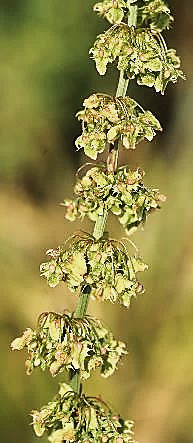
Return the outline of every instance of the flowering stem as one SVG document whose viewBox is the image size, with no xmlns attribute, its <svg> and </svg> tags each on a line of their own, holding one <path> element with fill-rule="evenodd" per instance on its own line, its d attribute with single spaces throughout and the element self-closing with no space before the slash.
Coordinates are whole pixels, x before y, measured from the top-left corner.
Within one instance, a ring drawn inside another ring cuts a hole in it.
<svg viewBox="0 0 193 443">
<path fill-rule="evenodd" d="M 81 292 L 78 304 L 75 313 L 75 317 L 79 318 L 83 318 L 86 313 L 89 301 L 90 289 L 89 285 L 84 286 Z M 118 142 L 113 145 L 110 145 L 109 153 L 107 159 L 107 168 L 108 172 L 114 173 L 117 169 L 119 146 Z M 97 240 L 103 237 L 108 215 L 108 211 L 104 210 L 102 215 L 98 215 L 97 219 L 94 226 L 93 237 Z M 116 97 L 125 97 L 127 91 L 129 80 L 124 78 L 124 71 L 121 70 L 120 73 L 118 85 L 116 93 Z M 80 393 L 80 388 L 81 388 L 79 371 L 71 371 L 70 377 L 71 383 L 70 383 L 72 388 L 76 393 Z M 133 23 L 128 23 L 131 27 L 131 25 L 135 26 L 136 22 L 136 14 L 130 14 L 130 20 Z"/>
</svg>

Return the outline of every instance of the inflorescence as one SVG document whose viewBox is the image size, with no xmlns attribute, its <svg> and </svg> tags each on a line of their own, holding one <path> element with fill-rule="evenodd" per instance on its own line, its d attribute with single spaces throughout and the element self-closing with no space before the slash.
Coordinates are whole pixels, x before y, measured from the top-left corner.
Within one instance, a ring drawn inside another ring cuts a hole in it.
<svg viewBox="0 0 193 443">
<path fill-rule="evenodd" d="M 123 147 L 129 150 L 145 139 L 151 141 L 158 131 L 162 130 L 160 123 L 150 111 L 145 110 L 133 99 L 126 96 L 128 81 L 134 79 L 140 85 L 146 85 L 163 94 L 169 82 L 175 83 L 180 78 L 184 78 L 180 65 L 180 60 L 174 49 L 168 49 L 161 32 L 169 27 L 173 20 L 170 10 L 163 0 L 104 0 L 95 4 L 94 10 L 112 24 L 109 29 L 98 36 L 90 52 L 100 75 L 105 75 L 109 63 L 114 63 L 120 72 L 120 76 L 116 96 L 112 96 L 102 93 L 95 93 L 83 101 L 84 109 L 78 112 L 77 116 L 82 125 L 82 133 L 75 142 L 77 149 L 83 148 L 86 155 L 95 161 L 99 154 L 107 150 L 107 164 L 93 165 L 81 178 L 78 171 L 76 184 L 74 188 L 75 198 L 71 200 L 65 198 L 65 218 L 70 221 L 81 220 L 86 216 L 96 224 L 92 235 L 81 231 L 71 236 L 64 245 L 46 252 L 50 259 L 40 265 L 40 274 L 46 279 L 49 286 L 53 288 L 61 283 L 66 284 L 70 291 L 79 296 L 79 303 L 74 313 L 67 312 L 61 313 L 47 312 L 40 315 L 36 329 L 28 328 L 10 344 L 13 350 L 23 349 L 27 352 L 26 367 L 27 374 L 31 374 L 35 368 L 49 371 L 53 377 L 65 371 L 70 384 L 61 383 L 59 391 L 55 398 L 40 410 L 32 410 L 33 426 L 36 435 L 40 437 L 46 433 L 50 443 L 136 443 L 133 432 L 133 422 L 121 419 L 119 415 L 115 415 L 102 399 L 97 397 L 89 397 L 82 393 L 82 381 L 90 377 L 91 373 L 97 369 L 104 378 L 113 374 L 119 361 L 126 352 L 125 343 L 115 340 L 111 332 L 102 325 L 100 321 L 86 314 L 89 298 L 120 304 L 128 308 L 133 298 L 144 292 L 143 285 L 139 282 L 137 274 L 146 270 L 147 266 L 140 257 L 134 243 L 128 240 L 136 250 L 135 255 L 130 256 L 124 242 L 111 240 L 105 230 L 107 215 L 111 213 L 117 216 L 126 233 L 130 235 L 143 223 L 151 212 L 159 208 L 166 198 L 158 189 L 151 189 L 143 183 L 144 172 L 140 168 L 132 170 L 124 166 L 117 169 L 119 149 Z"/>
</svg>

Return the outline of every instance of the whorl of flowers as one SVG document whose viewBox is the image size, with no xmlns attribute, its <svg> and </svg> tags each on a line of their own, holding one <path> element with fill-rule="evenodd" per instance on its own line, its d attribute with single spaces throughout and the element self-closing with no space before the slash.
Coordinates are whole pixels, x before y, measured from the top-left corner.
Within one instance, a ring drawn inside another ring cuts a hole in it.
<svg viewBox="0 0 193 443">
<path fill-rule="evenodd" d="M 113 144 L 118 140 L 127 149 L 135 149 L 137 143 L 141 142 L 145 138 L 150 141 L 151 141 L 156 134 L 155 131 L 162 130 L 160 123 L 153 115 L 150 111 L 144 111 L 136 101 L 128 97 L 113 97 L 103 94 L 93 94 L 83 102 L 85 109 L 77 113 L 78 119 L 82 121 L 82 135 L 78 137 L 75 143 L 78 149 L 83 148 L 86 155 L 93 159 L 96 159 L 98 154 L 104 151 L 109 144 Z"/>
<path fill-rule="evenodd" d="M 61 281 L 65 281 L 72 292 L 83 292 L 89 288 L 90 296 L 102 301 L 106 300 L 123 304 L 125 307 L 129 307 L 130 303 L 132 297 L 136 297 L 138 293 L 143 292 L 143 287 L 136 277 L 136 273 L 148 269 L 140 257 L 133 257 L 129 256 L 124 245 L 117 242 L 104 240 L 95 242 L 92 236 L 73 240 L 67 251 L 60 247 L 56 249 L 47 250 L 47 254 L 51 257 L 51 261 L 41 264 L 40 270 L 41 274 L 47 279 L 49 286 L 54 287 L 58 285 Z"/>
<path fill-rule="evenodd" d="M 79 370 L 80 378 L 83 380 L 89 378 L 91 370 L 99 369 L 102 376 L 105 377 L 112 375 L 115 370 L 120 357 L 126 353 L 125 344 L 120 341 L 116 341 L 111 333 L 107 329 L 103 327 L 99 320 L 86 316 L 82 319 L 76 318 L 71 313 L 61 314 L 54 313 L 42 313 L 39 318 L 36 331 L 29 329 L 25 330 L 21 337 L 17 338 L 12 342 L 11 346 L 13 350 L 17 350 L 26 349 L 28 353 L 26 364 L 26 371 L 29 376 L 35 367 L 44 370 L 48 368 L 53 377 L 67 369 L 72 371 Z"/>
<path fill-rule="evenodd" d="M 161 92 L 163 95 L 169 81 L 175 83 L 179 77 L 184 78 L 183 73 L 180 69 L 180 59 L 176 54 L 174 49 L 167 49 L 165 43 L 161 34 L 154 34 L 148 29 L 143 30 L 130 27 L 123 23 L 113 26 L 104 33 L 99 35 L 90 52 L 96 63 L 96 68 L 100 75 L 105 75 L 108 63 L 112 63 L 116 60 L 118 70 L 124 71 L 126 76 L 130 79 L 136 78 L 138 85 L 144 85 L 155 88 L 156 92 Z"/>
<path fill-rule="evenodd" d="M 41 437 L 46 431 L 48 435 L 48 441 L 51 443 L 77 442 L 88 443 L 135 443 L 133 431 L 133 422 L 121 419 L 119 415 L 115 415 L 107 405 L 100 398 L 88 397 L 82 395 L 78 395 L 66 384 L 62 382 L 58 393 L 53 400 L 39 410 L 32 411 L 33 423 L 34 430 L 37 436 Z"/>
<path fill-rule="evenodd" d="M 122 22 L 126 19 L 127 22 L 130 22 L 130 18 L 132 14 L 136 14 L 136 21 L 137 27 L 149 27 L 153 30 L 157 31 L 161 31 L 169 27 L 170 23 L 173 21 L 173 17 L 171 15 L 170 10 L 166 4 L 163 0 L 129 0 L 131 1 L 123 0 L 105 0 L 95 4 L 93 9 L 100 15 L 104 17 L 112 24 L 116 24 Z"/>
<path fill-rule="evenodd" d="M 65 217 L 67 220 L 74 221 L 78 218 L 82 219 L 87 215 L 92 221 L 96 221 L 98 215 L 102 214 L 104 210 L 110 211 L 115 215 L 117 215 L 120 222 L 123 226 L 127 233 L 132 233 L 140 224 L 145 222 L 147 215 L 157 208 L 160 208 L 160 204 L 165 201 L 166 197 L 157 190 L 147 188 L 143 182 L 144 172 L 139 169 L 135 170 L 131 170 L 127 168 L 120 168 L 114 174 L 107 171 L 103 168 L 97 166 L 88 170 L 84 176 L 78 180 L 74 188 L 74 191 L 77 197 L 72 200 L 65 199 L 64 204 L 66 208 Z"/>
</svg>

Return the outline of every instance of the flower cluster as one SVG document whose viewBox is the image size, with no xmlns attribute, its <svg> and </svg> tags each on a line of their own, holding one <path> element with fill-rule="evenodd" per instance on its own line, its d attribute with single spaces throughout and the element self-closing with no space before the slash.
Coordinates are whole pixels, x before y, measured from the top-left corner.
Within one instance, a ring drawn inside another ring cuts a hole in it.
<svg viewBox="0 0 193 443">
<path fill-rule="evenodd" d="M 133 431 L 133 422 L 128 420 L 124 421 L 120 416 L 113 414 L 107 405 L 100 398 L 88 397 L 74 393 L 70 387 L 62 382 L 58 393 L 53 400 L 39 410 L 32 411 L 33 422 L 33 426 L 36 436 L 41 437 L 46 431 L 48 435 L 48 442 L 53 443 L 76 442 L 89 443 L 93 442 L 98 443 L 135 443 Z"/>
<path fill-rule="evenodd" d="M 123 70 L 129 79 L 135 79 L 139 85 L 145 85 L 155 88 L 156 92 L 161 92 L 163 95 L 167 85 L 170 81 L 175 83 L 179 77 L 184 78 L 183 73 L 180 69 L 180 60 L 174 49 L 167 50 L 163 37 L 160 34 L 154 35 L 149 29 L 143 30 L 133 28 L 121 23 L 122 24 L 112 26 L 109 30 L 99 35 L 93 47 L 90 52 L 96 63 L 96 67 L 100 75 L 105 75 L 108 63 L 116 61 L 118 70 Z"/>
<path fill-rule="evenodd" d="M 163 0 L 130 0 L 130 2 L 123 0 L 104 0 L 95 4 L 93 9 L 101 16 L 105 17 L 111 24 L 117 24 L 121 22 L 125 19 L 130 23 L 130 17 L 132 13 L 136 13 L 136 27 L 149 27 L 156 31 L 161 31 L 169 27 L 170 23 L 173 21 L 173 17 L 171 15 L 170 10 Z"/>
<path fill-rule="evenodd" d="M 91 370 L 99 368 L 102 376 L 105 377 L 112 375 L 115 370 L 120 357 L 126 353 L 124 342 L 117 342 L 109 331 L 103 327 L 99 320 L 86 316 L 82 319 L 75 318 L 71 313 L 62 314 L 52 313 L 42 313 L 39 318 L 36 331 L 29 329 L 25 330 L 22 336 L 14 340 L 11 345 L 13 350 L 20 350 L 26 348 L 28 353 L 28 357 L 26 361 L 26 371 L 29 376 L 32 373 L 33 369 L 37 367 L 43 370 L 48 368 L 53 377 L 64 370 L 78 370 L 82 380 L 87 379 L 90 375 Z"/>
<path fill-rule="evenodd" d="M 51 261 L 42 264 L 40 268 L 41 274 L 47 279 L 49 286 L 54 287 L 58 285 L 62 280 L 67 282 L 69 289 L 73 292 L 83 292 L 88 289 L 91 296 L 101 301 L 108 300 L 112 302 L 118 302 L 129 308 L 131 298 L 136 296 L 138 293 L 143 292 L 143 286 L 137 281 L 136 272 L 147 270 L 147 267 L 139 257 L 130 257 L 124 245 L 114 241 L 107 240 L 95 241 L 93 237 L 85 236 L 76 238 L 66 251 L 62 248 L 48 250 L 47 254 L 51 256 Z"/>
<path fill-rule="evenodd" d="M 131 234 L 137 227 L 140 223 L 144 223 L 148 214 L 157 208 L 160 208 L 160 203 L 165 201 L 166 197 L 157 190 L 148 189 L 143 182 L 144 171 L 138 170 L 130 170 L 126 168 L 120 168 L 114 175 L 97 166 L 88 170 L 86 174 L 79 180 L 75 186 L 74 191 L 77 196 L 74 200 L 65 200 L 64 204 L 66 208 L 65 218 L 71 221 L 75 221 L 78 217 L 82 219 L 87 215 L 92 221 L 96 221 L 98 215 L 102 214 L 105 209 L 118 216 L 120 222 L 123 226 L 127 233 Z"/>
<path fill-rule="evenodd" d="M 145 138 L 151 141 L 156 133 L 154 132 L 162 129 L 159 122 L 150 111 L 144 111 L 141 107 L 135 100 L 128 97 L 123 98 L 121 97 L 117 98 L 102 94 L 94 94 L 84 101 L 84 105 L 85 109 L 77 113 L 78 119 L 82 121 L 82 135 L 78 137 L 75 144 L 77 148 L 83 148 L 86 155 L 93 159 L 97 158 L 98 153 L 102 153 L 109 143 L 113 144 L 117 140 L 121 141 L 122 145 L 127 149 L 135 149 L 137 143 L 141 142 Z"/>
</svg>

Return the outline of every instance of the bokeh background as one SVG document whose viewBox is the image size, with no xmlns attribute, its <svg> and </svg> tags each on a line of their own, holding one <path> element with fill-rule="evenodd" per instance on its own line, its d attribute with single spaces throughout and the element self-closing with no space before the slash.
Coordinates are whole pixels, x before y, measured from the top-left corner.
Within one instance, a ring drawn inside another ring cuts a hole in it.
<svg viewBox="0 0 193 443">
<path fill-rule="evenodd" d="M 12 353 L 9 348 L 11 340 L 27 327 L 35 327 L 37 317 L 44 311 L 61 311 L 65 308 L 74 310 L 77 299 L 68 293 L 64 287 L 49 289 L 39 277 L 39 263 L 44 260 L 46 249 L 61 244 L 68 235 L 76 229 L 84 228 L 92 232 L 92 223 L 65 223 L 61 203 L 66 196 L 71 197 L 75 171 L 86 159 L 81 152 L 75 152 L 74 139 L 80 134 L 80 127 L 74 115 L 81 108 L 83 99 L 94 91 L 114 93 L 117 82 L 117 72 L 111 67 L 105 79 L 96 74 L 94 63 L 88 58 L 88 51 L 98 33 L 103 31 L 108 24 L 91 12 L 94 1 L 28 0 L 0 0 L 0 202 L 1 212 L 0 244 L 1 305 L 0 314 L 0 387 L 1 391 L 0 414 L 1 443 L 35 443 L 36 439 L 30 426 L 29 411 L 48 402 L 56 392 L 58 383 L 63 378 L 53 379 L 46 373 L 35 372 L 30 378 L 24 374 L 24 354 Z M 136 437 L 142 443 L 191 443 L 193 439 L 193 173 L 193 81 L 191 77 L 193 36 L 193 2 L 189 0 L 170 0 L 170 6 L 175 15 L 175 26 L 167 34 L 168 45 L 176 48 L 182 59 L 187 80 L 169 87 L 164 98 L 145 87 L 130 86 L 129 93 L 137 98 L 145 108 L 152 110 L 160 120 L 164 128 L 163 134 L 157 136 L 153 143 L 141 144 L 134 153 L 124 152 L 119 163 L 142 167 L 146 172 L 146 182 L 158 188 L 168 197 L 163 209 L 150 217 L 144 229 L 139 231 L 133 238 L 150 269 L 144 276 L 146 293 L 133 303 L 130 310 L 108 304 L 90 303 L 89 312 L 104 320 L 105 324 L 112 329 L 116 337 L 125 341 L 129 351 L 116 374 L 107 381 L 103 381 L 97 376 L 91 379 L 84 388 L 91 394 L 101 393 L 116 410 L 136 421 Z M 117 221 L 112 217 L 109 224 L 111 237 L 121 238 L 125 235 Z"/>
</svg>

